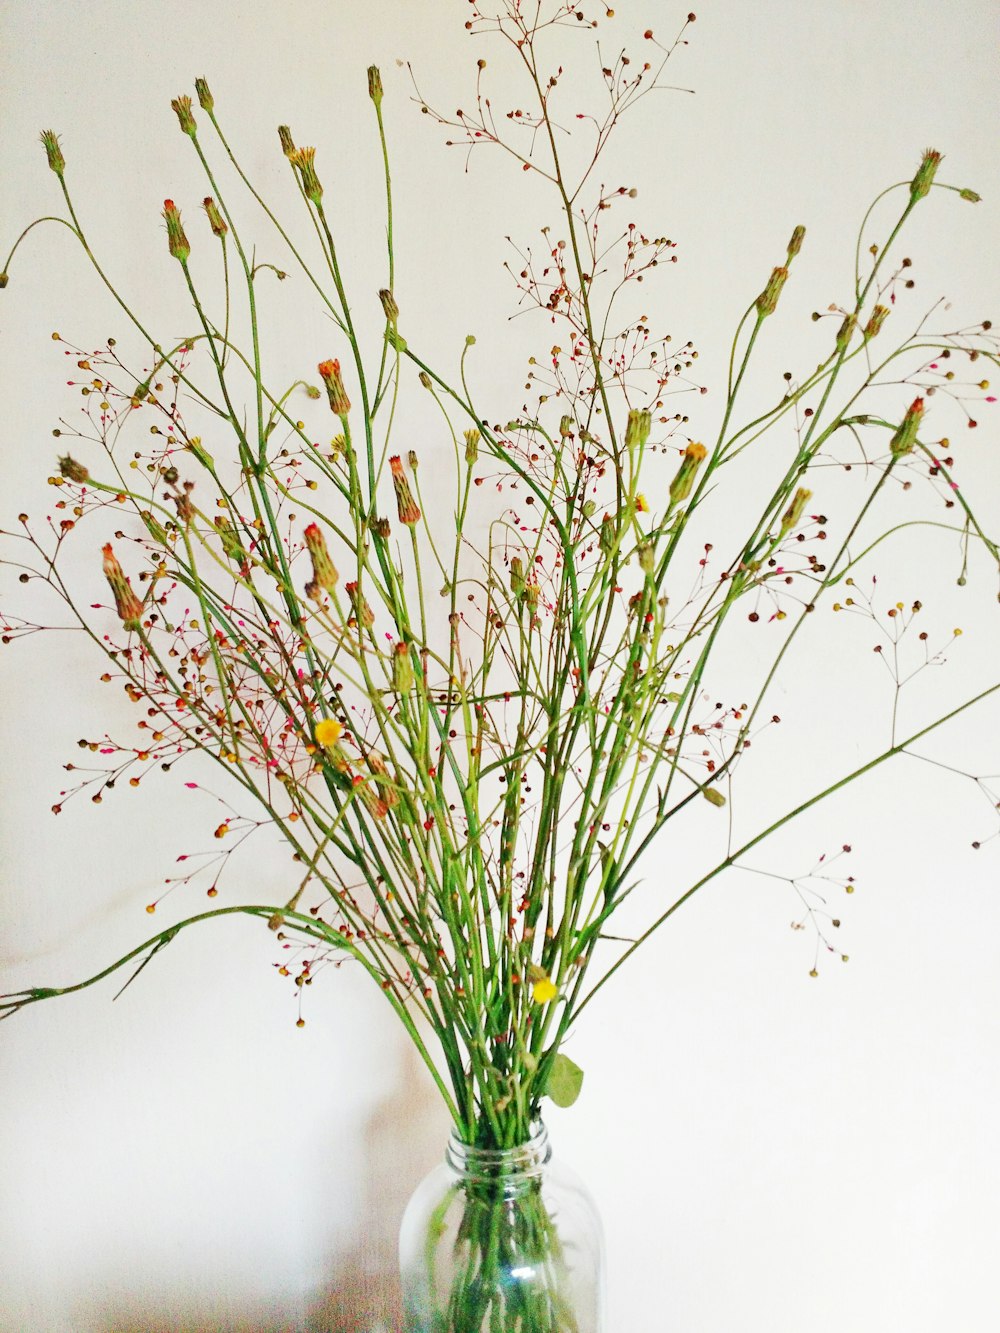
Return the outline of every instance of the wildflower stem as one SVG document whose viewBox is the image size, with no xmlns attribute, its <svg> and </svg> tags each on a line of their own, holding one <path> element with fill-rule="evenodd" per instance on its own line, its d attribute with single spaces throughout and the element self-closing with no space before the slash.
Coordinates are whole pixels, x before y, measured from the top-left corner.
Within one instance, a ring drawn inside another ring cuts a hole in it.
<svg viewBox="0 0 1000 1333">
<path fill-rule="evenodd" d="M 608 981 L 634 952 L 691 897 L 724 870 L 734 865 L 743 855 L 800 814 L 905 750 L 928 734 L 1000 690 L 1000 680 L 903 740 L 891 746 L 872 759 L 818 792 L 755 835 L 699 879 L 647 928 L 637 938 L 599 979 L 576 1008 L 575 1017 L 579 1016 Z"/>
</svg>

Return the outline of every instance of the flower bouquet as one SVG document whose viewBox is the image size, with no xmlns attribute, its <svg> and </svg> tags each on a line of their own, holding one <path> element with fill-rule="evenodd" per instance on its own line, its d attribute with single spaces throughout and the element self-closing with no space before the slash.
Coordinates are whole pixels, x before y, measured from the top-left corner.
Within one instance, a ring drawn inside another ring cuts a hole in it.
<svg viewBox="0 0 1000 1333">
<path fill-rule="evenodd" d="M 344 263 L 323 151 L 278 128 L 290 187 L 280 205 L 260 192 L 206 78 L 171 103 L 200 183 L 189 199 L 163 201 L 162 223 L 191 328 L 168 336 L 114 284 L 92 227 L 73 203 L 73 164 L 54 130 L 41 135 L 63 208 L 58 218 L 119 304 L 131 351 L 114 335 L 95 348 L 52 334 L 69 361 L 84 410 L 60 424 L 53 513 L 41 521 L 23 512 L 3 539 L 20 583 L 53 596 L 103 655 L 103 680 L 124 690 L 137 715 L 128 737 L 85 737 L 61 800 L 105 797 L 164 770 L 196 786 L 206 763 L 221 769 L 230 793 L 204 885 L 210 904 L 165 926 L 73 986 L 36 986 L 2 997 L 3 1016 L 123 972 L 125 984 L 186 929 L 226 914 L 252 916 L 273 933 L 281 973 L 301 993 L 328 964 L 352 961 L 369 975 L 404 1026 L 450 1116 L 461 1168 L 422 1216 L 404 1271 L 413 1330 L 571 1333 L 600 1326 L 594 1246 L 566 1240 L 566 1214 L 544 1191 L 539 1121 L 546 1101 L 571 1106 L 584 1076 L 566 1048 L 570 1032 L 637 949 L 693 895 L 794 818 L 999 690 L 996 682 L 905 730 L 894 715 L 887 743 L 748 837 L 733 838 L 730 803 L 779 715 L 772 702 L 796 644 L 829 613 L 884 621 L 893 654 L 905 635 L 922 644 L 920 669 L 940 663 L 954 635 L 930 639 L 917 600 L 883 609 L 869 578 L 886 539 L 913 522 L 944 530 L 968 570 L 1000 566 L 1000 553 L 943 432 L 976 422 L 998 351 L 989 320 L 971 325 L 936 308 L 915 324 L 896 308 L 913 281 L 900 238 L 932 192 L 946 191 L 959 208 L 979 199 L 927 148 L 870 207 L 853 248 L 853 278 L 836 307 L 812 316 L 826 334 L 819 363 L 788 372 L 763 407 L 752 376 L 809 237 L 799 224 L 738 301 L 727 379 L 710 412 L 701 406 L 694 344 L 674 342 L 633 299 L 675 257 L 676 243 L 636 220 L 636 186 L 601 184 L 608 142 L 689 41 L 694 13 L 666 40 L 652 28 L 635 33 L 636 48 L 584 45 L 618 20 L 608 6 L 471 4 L 466 28 L 514 57 L 524 101 L 501 111 L 490 98 L 488 58 L 478 58 L 471 102 L 452 114 L 411 84 L 414 101 L 454 145 L 502 152 L 513 179 L 548 191 L 554 214 L 536 240 L 515 239 L 509 268 L 521 307 L 543 322 L 545 351 L 531 358 L 522 402 L 499 409 L 470 332 L 457 359 L 441 358 L 398 293 L 389 102 L 378 67 L 367 69 L 367 91 L 384 169 L 384 285 L 358 292 Z M 645 893 L 640 867 L 649 848 L 708 807 L 729 833 L 718 862 L 666 902 Z M 303 350 L 292 381 L 271 374 L 265 337 L 272 286 L 289 280 L 328 317 L 327 346 Z M 227 902 L 220 878 L 234 849 L 264 828 L 280 833 L 293 861 L 287 892 L 261 903 Z M 754 634 L 745 693 L 717 703 L 712 670 L 732 635 Z M 813 930 L 815 958 L 838 955 L 839 918 L 807 887 L 801 924 Z M 596 98 L 587 108 L 562 96 L 569 56 L 594 63 Z M 49 627 L 8 598 L 2 619 L 4 643 Z M 85 546 L 105 583 L 92 603 L 68 561 Z M 14 243 L 1 281 L 13 280 L 34 223 Z M 360 304 L 379 309 L 379 338 L 363 337 Z M 897 519 L 889 501 L 911 488 L 910 517 Z M 304 241 L 284 215 L 294 205 L 309 222 Z M 408 425 L 430 403 L 437 433 Z M 852 878 L 823 867 L 823 877 L 850 893 Z"/>
</svg>

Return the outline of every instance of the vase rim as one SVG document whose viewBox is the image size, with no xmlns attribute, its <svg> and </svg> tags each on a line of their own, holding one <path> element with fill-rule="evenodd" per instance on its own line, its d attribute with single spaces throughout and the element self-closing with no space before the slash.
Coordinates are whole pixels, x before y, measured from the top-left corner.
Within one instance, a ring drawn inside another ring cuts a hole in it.
<svg viewBox="0 0 1000 1333">
<path fill-rule="evenodd" d="M 522 1143 L 506 1148 L 483 1148 L 463 1142 L 456 1131 L 452 1130 L 446 1152 L 446 1160 L 457 1173 L 467 1178 L 502 1175 L 538 1175 L 551 1158 L 551 1148 L 548 1131 L 542 1120 L 532 1122 L 529 1138 Z"/>
</svg>

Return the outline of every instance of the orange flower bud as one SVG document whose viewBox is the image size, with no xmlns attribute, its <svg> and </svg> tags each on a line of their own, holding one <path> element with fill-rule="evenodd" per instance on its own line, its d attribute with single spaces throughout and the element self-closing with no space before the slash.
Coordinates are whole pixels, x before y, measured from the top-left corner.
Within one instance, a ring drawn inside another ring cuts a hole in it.
<svg viewBox="0 0 1000 1333">
<path fill-rule="evenodd" d="M 312 560 L 313 578 L 306 586 L 306 594 L 318 601 L 321 590 L 333 595 L 339 577 L 328 551 L 323 533 L 316 523 L 310 523 L 305 529 L 303 535 Z"/>
<path fill-rule="evenodd" d="M 920 165 L 910 185 L 911 201 L 915 201 L 926 196 L 929 192 L 942 157 L 941 153 L 933 149 L 929 149 L 924 152 Z"/>
<path fill-rule="evenodd" d="M 922 397 L 916 397 L 908 408 L 901 423 L 895 432 L 890 442 L 890 451 L 895 458 L 913 451 L 919 428 L 924 412 L 924 401 Z"/>
<path fill-rule="evenodd" d="M 216 236 L 221 238 L 228 232 L 228 227 L 212 197 L 206 197 L 203 202 L 203 206 L 208 218 L 212 232 Z"/>
<path fill-rule="evenodd" d="M 763 291 L 758 297 L 755 304 L 759 315 L 763 317 L 774 313 L 780 295 L 788 276 L 788 267 L 775 267 Z"/>
<path fill-rule="evenodd" d="M 58 138 L 54 131 L 48 130 L 41 133 L 41 140 L 45 148 L 48 164 L 51 170 L 61 177 L 65 170 L 65 160 L 60 147 Z"/>
<path fill-rule="evenodd" d="M 140 628 L 143 609 L 142 603 L 132 589 L 123 571 L 110 543 L 103 545 L 103 571 L 114 595 L 117 612 L 122 621 L 123 627 L 129 630 L 136 630 Z"/>
<path fill-rule="evenodd" d="M 182 225 L 180 213 L 173 201 L 168 199 L 164 201 L 163 216 L 167 226 L 168 244 L 170 253 L 183 264 L 187 261 L 190 254 L 190 246 Z"/>
<path fill-rule="evenodd" d="M 393 484 L 396 496 L 399 521 L 404 524 L 411 525 L 415 524 L 420 520 L 421 512 L 414 499 L 405 475 L 401 458 L 397 455 L 389 459 Z"/>
<path fill-rule="evenodd" d="M 299 173 L 300 182 L 304 193 L 311 202 L 317 205 L 322 201 L 323 189 L 316 172 L 314 162 L 316 149 L 312 147 L 295 148 L 288 156 L 290 160 Z"/>
<path fill-rule="evenodd" d="M 692 489 L 695 476 L 707 453 L 706 447 L 702 443 L 692 442 L 686 448 L 679 469 L 670 485 L 669 492 L 671 507 L 688 498 Z"/>
<path fill-rule="evenodd" d="M 399 309 L 393 293 L 390 289 L 380 289 L 379 294 L 380 301 L 386 318 L 389 322 L 394 323 L 398 320 L 399 314 Z"/>
<path fill-rule="evenodd" d="M 399 793 L 395 788 L 389 775 L 385 759 L 378 751 L 370 750 L 366 757 L 369 769 L 374 776 L 384 803 L 389 808 L 395 807 L 399 802 Z"/>
<path fill-rule="evenodd" d="M 355 791 L 359 796 L 369 813 L 376 819 L 382 819 L 386 817 L 389 808 L 386 802 L 379 796 L 377 791 L 367 779 L 360 774 L 354 774 L 352 784 Z"/>
<path fill-rule="evenodd" d="M 370 628 L 374 623 L 375 617 L 374 612 L 358 587 L 357 582 L 349 582 L 345 584 L 345 588 L 354 610 L 355 616 L 351 623 L 356 625 L 359 620 L 366 628 Z"/>
<path fill-rule="evenodd" d="M 848 314 L 843 320 L 836 337 L 836 347 L 838 352 L 845 352 L 849 346 L 851 338 L 856 327 L 856 317 L 852 314 Z"/>
<path fill-rule="evenodd" d="M 371 64 L 367 71 L 368 90 L 369 96 L 376 106 L 380 106 L 383 98 L 383 87 L 380 72 L 377 66 Z"/>
<path fill-rule="evenodd" d="M 181 130 L 192 138 L 196 138 L 196 123 L 192 114 L 192 102 L 190 96 L 183 95 L 171 100 L 171 107 L 177 116 Z"/>
<path fill-rule="evenodd" d="M 890 312 L 888 307 L 877 303 L 873 308 L 863 332 L 863 336 L 867 340 L 877 336 L 881 330 Z"/>
<path fill-rule="evenodd" d="M 615 521 L 611 514 L 606 513 L 603 517 L 601 524 L 599 536 L 599 544 L 601 552 L 606 556 L 610 554 L 615 545 L 617 538 L 617 533 Z"/>
<path fill-rule="evenodd" d="M 318 366 L 318 372 L 321 377 L 326 388 L 330 405 L 333 412 L 340 417 L 345 417 L 349 413 L 351 405 L 343 383 L 339 360 L 334 359 L 321 362 Z"/>
<path fill-rule="evenodd" d="M 407 693 L 413 688 L 414 680 L 413 669 L 407 645 L 402 642 L 398 642 L 394 645 L 393 654 L 393 688 L 399 693 L 403 694 Z"/>
</svg>

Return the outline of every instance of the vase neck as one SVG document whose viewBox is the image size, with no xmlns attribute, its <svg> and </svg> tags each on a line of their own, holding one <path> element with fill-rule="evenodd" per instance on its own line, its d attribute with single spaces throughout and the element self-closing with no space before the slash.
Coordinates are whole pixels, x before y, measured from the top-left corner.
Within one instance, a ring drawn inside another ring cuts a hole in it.
<svg viewBox="0 0 1000 1333">
<path fill-rule="evenodd" d="M 469 1180 L 516 1176 L 527 1177 L 540 1175 L 552 1154 L 547 1130 L 540 1120 L 532 1125 L 530 1138 L 521 1144 L 508 1148 L 483 1148 L 463 1143 L 453 1131 L 445 1154 L 448 1165 L 461 1177 Z"/>
</svg>

